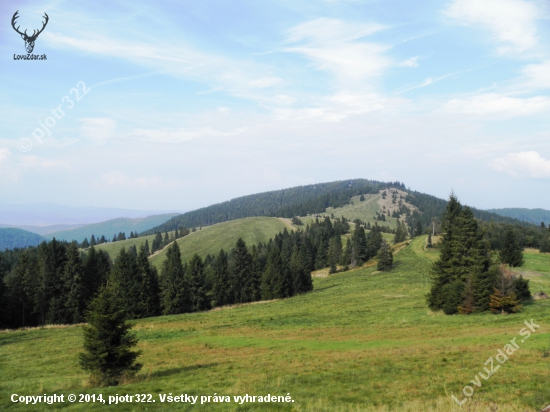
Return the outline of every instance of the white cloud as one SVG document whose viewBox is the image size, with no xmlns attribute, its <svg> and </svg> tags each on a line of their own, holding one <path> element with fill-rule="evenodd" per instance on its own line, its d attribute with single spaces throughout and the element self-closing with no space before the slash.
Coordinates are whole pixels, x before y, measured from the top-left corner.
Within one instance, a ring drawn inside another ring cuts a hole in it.
<svg viewBox="0 0 550 412">
<path fill-rule="evenodd" d="M 491 166 L 497 171 L 506 173 L 512 176 L 517 177 L 544 178 L 550 178 L 550 160 L 547 160 L 542 157 L 535 151 L 531 151 L 527 152 L 510 153 L 501 158 L 497 158 L 491 162 Z"/>
<path fill-rule="evenodd" d="M 355 80 L 379 75 L 393 63 L 384 54 L 390 46 L 375 43 L 359 42 L 357 40 L 386 28 L 386 25 L 346 22 L 336 19 L 323 18 L 301 24 L 288 31 L 286 43 L 301 43 L 295 46 L 285 48 L 286 51 L 305 55 L 315 63 L 318 69 L 332 71 L 342 80 L 347 79 Z"/>
<path fill-rule="evenodd" d="M 480 26 L 491 31 L 493 35 L 493 39 L 500 44 L 498 51 L 500 53 L 525 51 L 537 45 L 537 31 L 535 22 L 541 16 L 541 12 L 534 2 L 519 0 L 454 0 L 443 14 L 462 25 L 473 26 Z"/>
<path fill-rule="evenodd" d="M 104 140 L 113 137 L 116 129 L 116 125 L 114 119 L 104 118 L 85 118 L 79 120 L 83 123 L 82 128 L 83 135 L 88 138 L 94 140 Z"/>
<path fill-rule="evenodd" d="M 7 148 L 0 148 L 0 162 L 2 162 L 8 158 L 11 154 L 10 150 Z"/>
<path fill-rule="evenodd" d="M 170 129 L 136 129 L 130 132 L 127 136 L 128 137 L 140 140 L 162 143 L 179 143 L 205 137 L 226 137 L 235 136 L 247 130 L 246 128 L 241 128 L 228 132 L 219 131 L 209 127 L 198 127 L 190 129 L 186 128 Z"/>
<path fill-rule="evenodd" d="M 417 67 L 419 66 L 418 59 L 419 61 L 419 56 L 416 56 L 409 59 L 399 63 L 398 64 L 399 67 Z"/>
<path fill-rule="evenodd" d="M 449 101 L 444 105 L 443 110 L 448 112 L 470 114 L 482 116 L 485 115 L 495 115 L 499 117 L 513 117 L 529 115 L 539 113 L 550 108 L 550 98 L 542 96 L 538 96 L 529 98 L 517 98 L 495 93 L 486 93 L 463 99 L 453 99 Z"/>
<path fill-rule="evenodd" d="M 255 88 L 265 88 L 270 87 L 279 83 L 283 80 L 277 77 L 265 77 L 250 82 L 249 85 Z"/>
<path fill-rule="evenodd" d="M 550 88 L 550 60 L 547 60 L 539 64 L 530 64 L 525 66 L 522 70 L 522 74 L 527 78 L 527 82 L 530 87 L 537 89 L 546 89 Z"/>
</svg>

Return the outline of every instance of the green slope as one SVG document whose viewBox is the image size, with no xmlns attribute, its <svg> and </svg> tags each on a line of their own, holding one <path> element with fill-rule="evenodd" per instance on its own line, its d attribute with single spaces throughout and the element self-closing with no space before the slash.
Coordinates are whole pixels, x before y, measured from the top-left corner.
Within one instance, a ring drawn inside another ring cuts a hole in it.
<svg viewBox="0 0 550 412">
<path fill-rule="evenodd" d="M 286 228 L 289 229 L 290 224 L 286 224 L 281 220 L 276 218 L 266 217 L 253 217 L 251 218 L 239 219 L 202 228 L 202 229 L 178 240 L 178 244 L 184 261 L 189 261 L 195 253 L 199 254 L 203 259 L 208 253 L 217 254 L 222 247 L 226 252 L 233 248 L 238 238 L 242 238 L 248 246 L 267 241 Z M 160 269 L 165 258 L 167 247 L 159 253 L 151 257 L 151 263 Z"/>
<path fill-rule="evenodd" d="M 111 407 L 117 411 L 205 411 L 260 410 L 337 412 L 402 410 L 411 412 L 478 411 L 520 412 L 540 410 L 550 398 L 548 361 L 541 352 L 548 348 L 550 337 L 550 301 L 535 301 L 518 314 L 504 315 L 483 314 L 464 316 L 445 316 L 428 310 L 424 299 L 429 287 L 430 260 L 423 256 L 422 236 L 395 256 L 396 267 L 390 272 L 379 273 L 372 267 L 314 279 L 315 290 L 311 293 L 284 300 L 245 305 L 200 313 L 137 320 L 136 327 L 143 370 L 135 380 L 117 387 L 91 388 L 86 386 L 86 375 L 78 368 L 77 355 L 82 346 L 82 326 L 40 328 L 0 333 L 0 410 L 51 410 L 55 409 L 104 411 L 106 406 L 100 403 L 68 403 L 49 406 L 11 404 L 10 395 L 73 394 L 119 395 L 152 394 L 156 402 L 147 404 L 123 403 Z M 453 394 L 462 399 L 462 390 L 485 365 L 486 360 L 492 357 L 525 327 L 524 321 L 532 319 L 541 326 L 487 381 L 481 380 L 482 387 L 476 389 L 474 402 L 460 407 L 450 398 Z M 295 402 L 290 404 L 204 404 L 161 403 L 158 394 L 199 395 L 291 395 Z M 528 254 L 528 269 L 533 271 L 542 264 L 550 268 L 550 254 L 533 254 L 532 263 Z M 546 272 L 532 275 L 533 291 L 549 283 L 550 273 Z"/>
</svg>

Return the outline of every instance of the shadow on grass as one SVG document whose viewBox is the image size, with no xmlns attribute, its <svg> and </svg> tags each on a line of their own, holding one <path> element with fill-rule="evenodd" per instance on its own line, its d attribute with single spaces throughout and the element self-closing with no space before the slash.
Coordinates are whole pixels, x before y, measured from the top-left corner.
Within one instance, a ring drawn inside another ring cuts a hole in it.
<svg viewBox="0 0 550 412">
<path fill-rule="evenodd" d="M 193 371 L 200 369 L 210 368 L 215 367 L 219 365 L 219 363 L 210 363 L 208 364 L 199 364 L 176 368 L 167 369 L 155 372 L 154 372 L 149 376 L 154 377 L 163 377 L 180 374 L 181 373 Z"/>
<path fill-rule="evenodd" d="M 314 293 L 319 292 L 332 288 L 340 286 L 340 284 L 336 284 L 332 285 L 320 288 L 316 287 L 313 291 L 307 293 Z"/>
</svg>

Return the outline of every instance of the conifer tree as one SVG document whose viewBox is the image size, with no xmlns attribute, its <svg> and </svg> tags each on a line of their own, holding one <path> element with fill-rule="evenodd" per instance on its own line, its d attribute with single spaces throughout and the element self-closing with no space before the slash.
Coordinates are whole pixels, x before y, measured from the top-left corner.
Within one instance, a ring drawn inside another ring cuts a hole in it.
<svg viewBox="0 0 550 412">
<path fill-rule="evenodd" d="M 95 246 L 97 244 L 96 241 L 95 236 L 92 234 L 90 242 L 90 246 Z"/>
<path fill-rule="evenodd" d="M 377 268 L 380 271 L 391 270 L 393 263 L 393 254 L 390 246 L 384 239 L 380 248 L 377 255 L 378 259 Z"/>
<path fill-rule="evenodd" d="M 127 319 L 136 319 L 141 318 L 142 309 L 141 300 L 142 275 L 137 264 L 137 258 L 131 251 L 127 251 L 123 246 L 116 259 L 112 270 L 109 277 L 109 281 L 113 290 L 120 302 L 121 311 L 123 310 Z"/>
<path fill-rule="evenodd" d="M 148 317 L 157 316 L 160 312 L 160 290 L 157 270 L 155 267 L 151 266 L 148 257 L 148 253 L 145 246 L 141 246 L 137 259 L 138 270 L 141 276 L 140 311 L 140 317 Z M 140 281 L 137 278 L 136 281 Z"/>
<path fill-rule="evenodd" d="M 5 272 L 1 255 L 0 258 L 0 329 L 3 329 L 7 327 L 7 299 L 7 289 L 6 285 L 4 281 L 5 276 Z"/>
<path fill-rule="evenodd" d="M 109 288 L 104 288 L 90 304 L 90 309 L 87 313 L 86 318 L 88 325 L 84 327 L 84 352 L 79 354 L 79 362 L 81 367 L 90 374 L 90 381 L 93 385 L 106 386 L 117 385 L 123 376 L 132 376 L 140 370 L 142 365 L 136 361 L 142 352 L 130 350 L 137 345 L 137 338 L 130 331 L 133 325 L 126 322 L 124 311 L 119 305 L 119 301 Z"/>
<path fill-rule="evenodd" d="M 8 322 L 11 327 L 15 328 L 38 324 L 39 320 L 33 310 L 37 287 L 34 276 L 38 269 L 38 263 L 35 255 L 27 249 L 20 254 L 17 266 L 14 268 L 12 276 L 8 276 L 8 309 L 9 317 Z"/>
<path fill-rule="evenodd" d="M 355 228 L 352 237 L 352 252 L 355 258 L 357 266 L 361 266 L 363 262 L 367 261 L 371 257 L 368 255 L 367 244 L 367 240 L 364 229 L 358 221 L 355 224 Z"/>
<path fill-rule="evenodd" d="M 81 247 L 85 249 L 89 247 L 90 247 L 90 245 L 87 238 L 86 237 L 82 243 L 81 242 Z"/>
<path fill-rule="evenodd" d="M 365 201 L 365 198 L 363 194 L 362 193 L 359 200 L 362 201 L 360 202 Z"/>
<path fill-rule="evenodd" d="M 247 288 L 249 296 L 249 300 L 253 302 L 261 299 L 261 284 L 262 274 L 261 261 L 260 263 L 258 248 L 254 244 L 251 249 L 251 272 L 247 284 Z"/>
<path fill-rule="evenodd" d="M 144 246 L 144 252 L 146 256 L 148 256 L 152 253 L 150 253 L 149 243 L 148 245 L 148 240 L 146 239 Z"/>
<path fill-rule="evenodd" d="M 228 259 L 227 255 L 223 249 L 221 249 L 216 259 L 214 267 L 214 278 L 212 290 L 215 306 L 217 307 L 233 303 L 229 276 Z"/>
<path fill-rule="evenodd" d="M 250 298 L 247 288 L 248 280 L 252 265 L 252 259 L 244 241 L 240 238 L 239 238 L 233 251 L 233 263 L 231 276 L 233 289 L 234 302 L 239 303 L 248 302 Z"/>
<path fill-rule="evenodd" d="M 202 260 L 198 254 L 195 254 L 190 260 L 188 269 L 189 277 L 190 294 L 192 305 L 191 311 L 202 311 L 210 309 L 210 303 L 207 298 L 206 291 L 204 273 L 204 265 Z"/>
<path fill-rule="evenodd" d="M 56 324 L 65 322 L 65 313 L 66 289 L 63 280 L 63 272 L 66 260 L 66 248 L 64 244 L 59 242 L 54 238 L 51 242 L 44 242 L 38 246 L 38 261 L 39 265 L 38 278 L 35 297 L 35 310 L 39 315 L 39 320 L 40 324 Z"/>
<path fill-rule="evenodd" d="M 71 243 L 67 249 L 67 259 L 64 270 L 63 279 L 67 293 L 67 298 L 65 302 L 66 312 L 64 323 L 78 323 L 83 321 L 87 304 L 89 303 L 90 299 L 88 288 L 86 282 L 81 256 L 76 243 Z"/>
<path fill-rule="evenodd" d="M 532 297 L 529 288 L 529 280 L 525 280 L 521 274 L 520 276 L 514 279 L 513 288 L 515 293 L 517 297 L 520 301 L 526 301 L 531 299 Z"/>
<path fill-rule="evenodd" d="M 168 248 L 165 261 L 163 262 L 163 266 L 161 274 L 161 291 L 163 311 L 164 315 L 177 314 L 191 311 L 191 303 L 187 283 L 185 279 L 185 269 L 181 260 L 181 252 L 176 241 Z"/>
<path fill-rule="evenodd" d="M 522 266 L 524 262 L 523 253 L 523 249 L 520 245 L 516 235 L 512 227 L 509 227 L 506 232 L 504 242 L 503 248 L 500 252 L 500 256 L 501 262 L 510 265 L 511 267 L 515 267 Z"/>
<path fill-rule="evenodd" d="M 430 292 L 427 296 L 429 306 L 433 310 L 443 309 L 447 314 L 457 313 L 462 303 L 468 301 L 473 310 L 479 311 L 486 310 L 495 280 L 495 271 L 489 271 L 488 247 L 484 240 L 481 232 L 471 210 L 467 207 L 463 208 L 452 192 L 442 222 L 444 234 L 441 241 L 441 251 L 439 259 L 434 264 L 432 268 L 432 286 Z"/>
<path fill-rule="evenodd" d="M 165 232 L 163 243 L 163 246 L 167 246 L 170 242 L 170 241 L 169 237 L 168 232 Z"/>
<path fill-rule="evenodd" d="M 432 235 L 433 234 L 429 233 L 427 241 L 427 247 L 429 248 L 433 248 L 432 239 Z"/>
<path fill-rule="evenodd" d="M 418 220 L 417 223 L 416 227 L 416 231 L 415 235 L 418 236 L 422 235 L 423 233 L 423 229 L 422 224 L 420 220 Z"/>
</svg>

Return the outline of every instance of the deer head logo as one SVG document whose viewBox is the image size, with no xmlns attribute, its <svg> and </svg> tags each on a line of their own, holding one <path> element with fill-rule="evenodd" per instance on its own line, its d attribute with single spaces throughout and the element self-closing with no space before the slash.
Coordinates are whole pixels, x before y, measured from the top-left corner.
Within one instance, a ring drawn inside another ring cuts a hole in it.
<svg viewBox="0 0 550 412">
<path fill-rule="evenodd" d="M 43 27 L 39 30 L 33 30 L 33 34 L 30 36 L 27 35 L 27 30 L 24 32 L 19 31 L 19 26 L 15 27 L 16 21 L 18 17 L 18 11 L 16 11 L 12 18 L 12 26 L 17 33 L 21 35 L 21 36 L 25 42 L 25 46 L 28 54 L 33 52 L 35 42 L 39 34 L 43 31 L 47 24 L 49 19 L 48 14 L 44 13 L 45 22 L 43 23 Z"/>
</svg>

